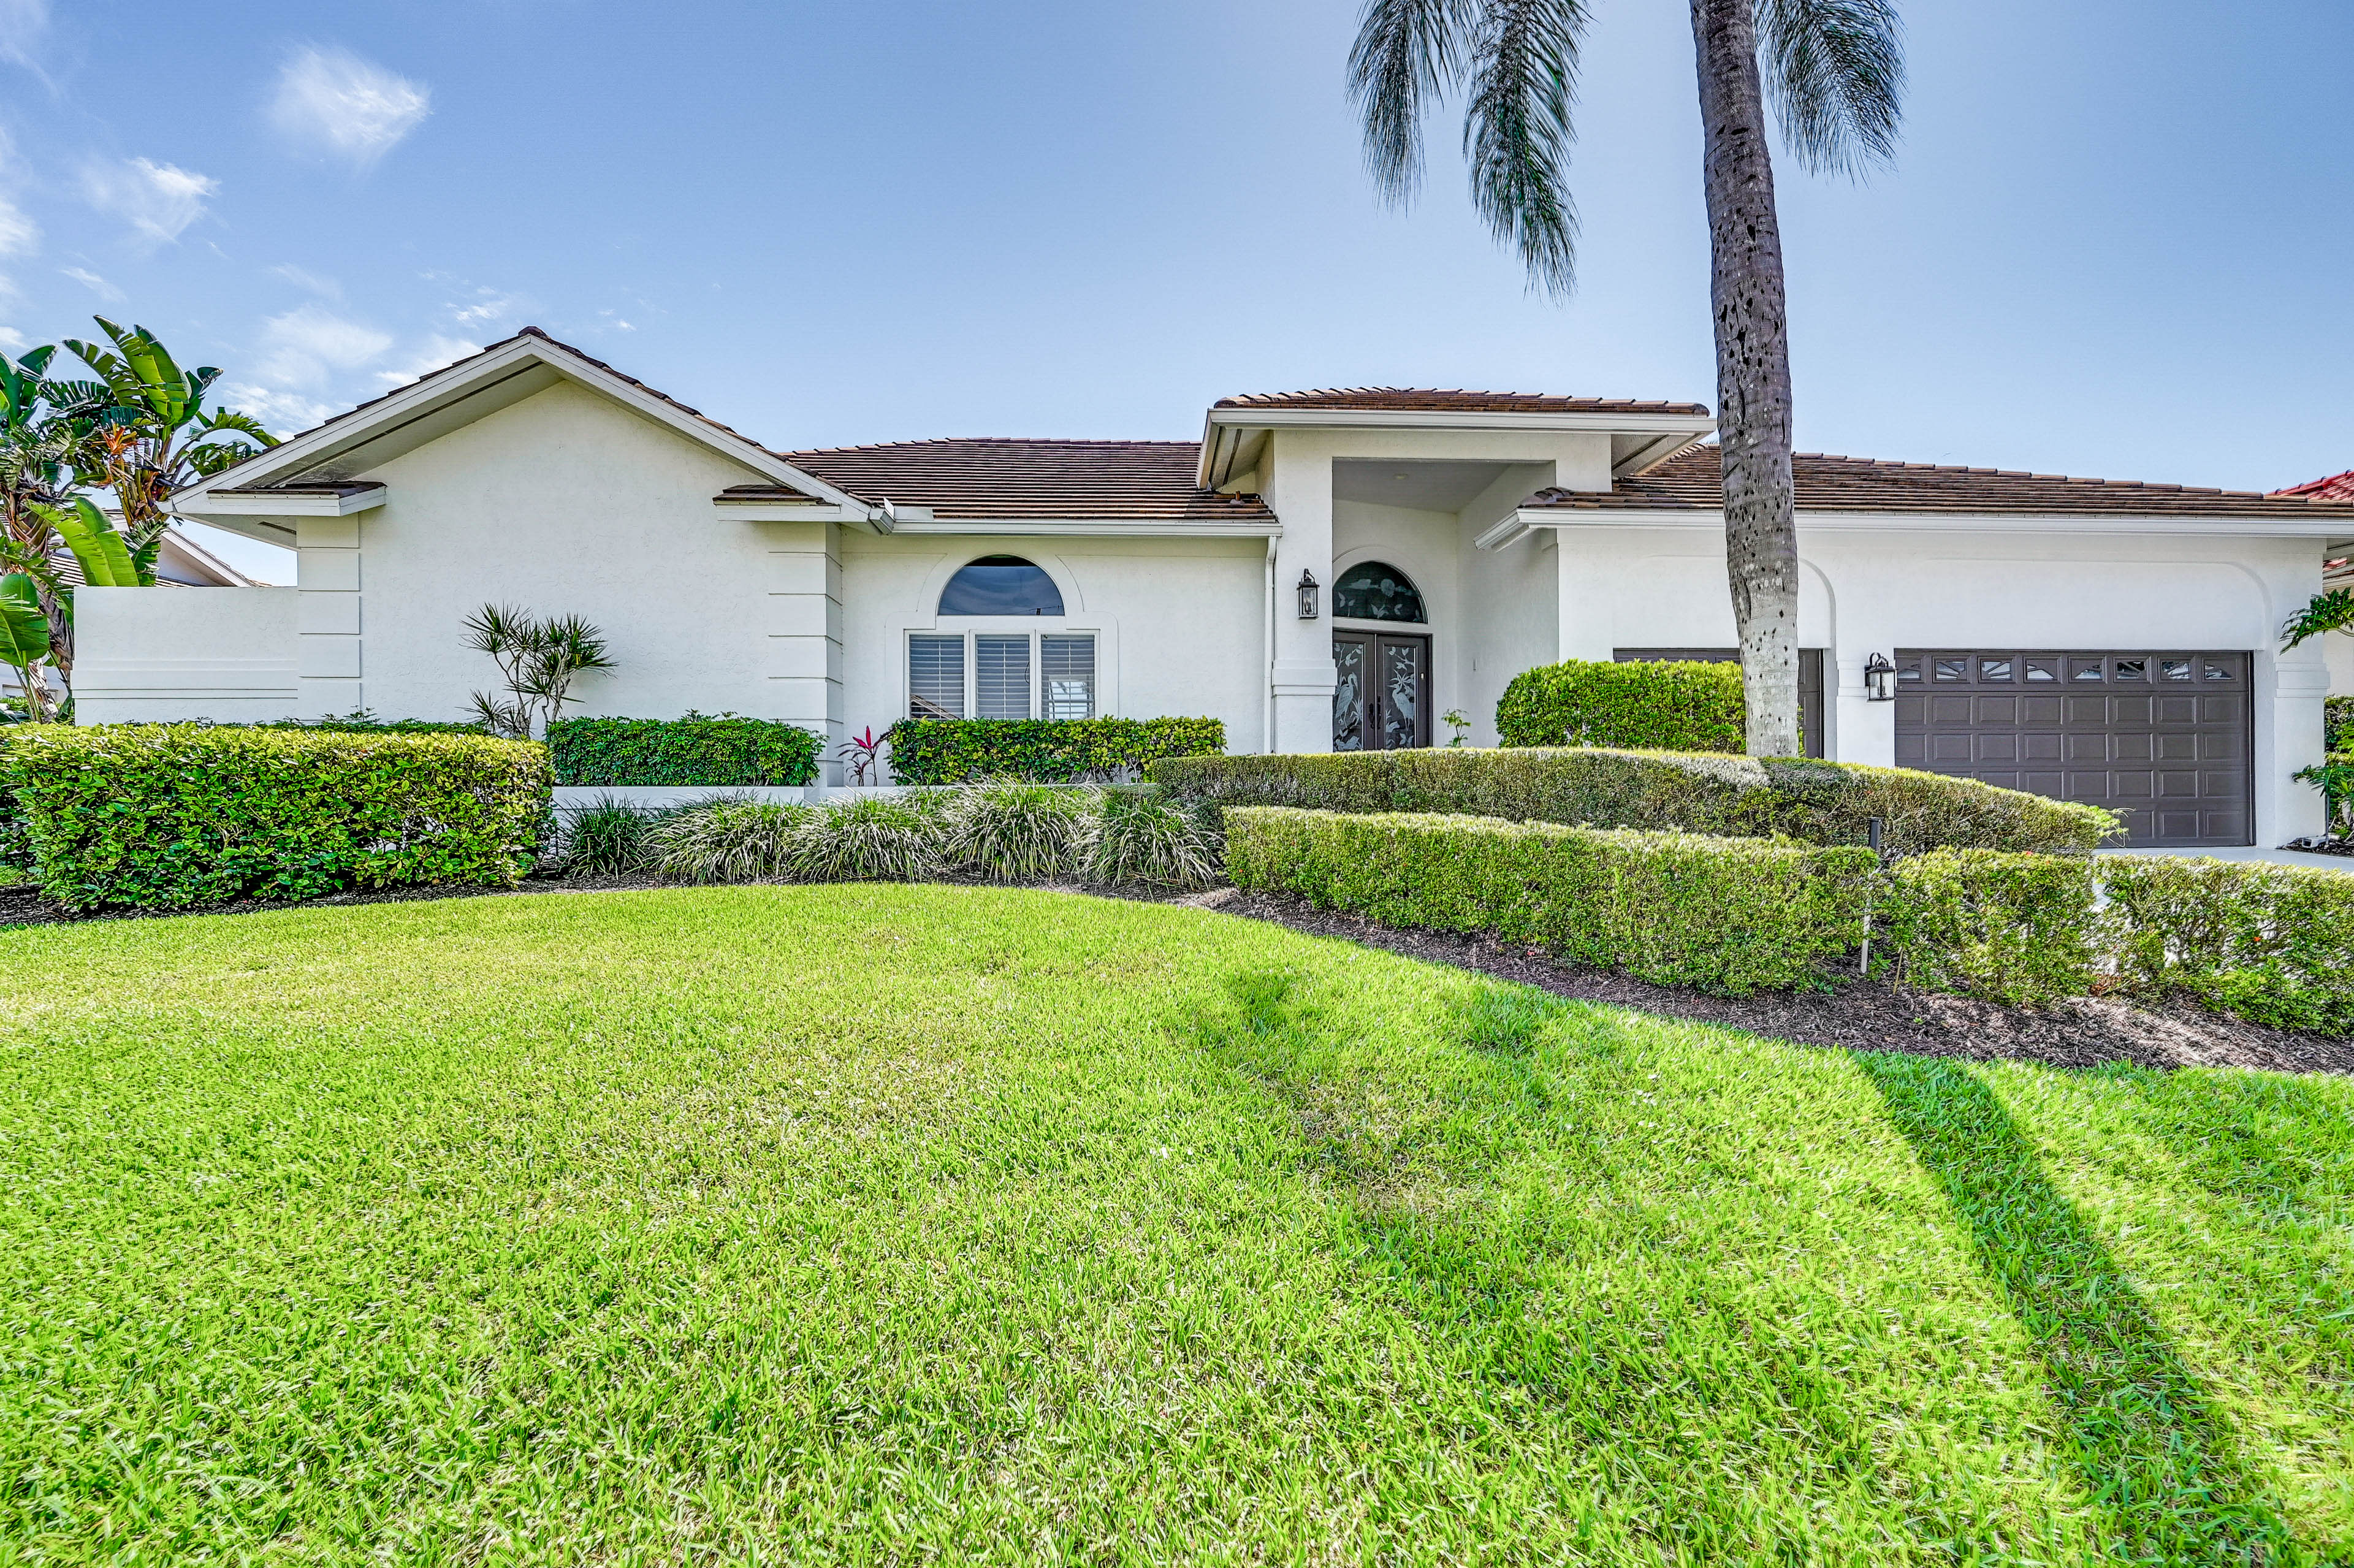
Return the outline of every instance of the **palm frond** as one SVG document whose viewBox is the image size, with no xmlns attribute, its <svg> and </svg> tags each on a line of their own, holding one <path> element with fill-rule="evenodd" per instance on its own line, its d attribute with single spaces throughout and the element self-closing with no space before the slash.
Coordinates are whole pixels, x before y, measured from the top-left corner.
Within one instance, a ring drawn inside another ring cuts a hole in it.
<svg viewBox="0 0 2354 1568">
<path fill-rule="evenodd" d="M 1367 0 L 1349 59 L 1349 99 L 1363 114 L 1366 162 L 1384 198 L 1400 206 L 1411 200 L 1419 184 L 1423 164 L 1421 128 L 1428 100 L 1459 79 L 1464 66 L 1463 45 L 1474 14 L 1470 0 Z"/>
<path fill-rule="evenodd" d="M 1855 174 L 1893 158 L 1901 112 L 1904 67 L 1896 0 L 1755 0 L 1755 12 L 1763 82 L 1790 150 L 1811 172 Z"/>
<path fill-rule="evenodd" d="M 1579 43 L 1589 18 L 1585 0 L 1486 0 L 1471 52 L 1464 140 L 1476 207 L 1495 235 L 1516 249 L 1535 283 L 1559 298 L 1573 290 L 1577 218 L 1565 182 Z"/>
</svg>

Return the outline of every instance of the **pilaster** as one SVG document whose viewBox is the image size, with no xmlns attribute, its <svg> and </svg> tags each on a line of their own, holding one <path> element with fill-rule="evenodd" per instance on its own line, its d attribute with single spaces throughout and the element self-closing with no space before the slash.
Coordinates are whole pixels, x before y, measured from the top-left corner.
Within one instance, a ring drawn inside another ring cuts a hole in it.
<svg viewBox="0 0 2354 1568">
<path fill-rule="evenodd" d="M 363 708 L 361 514 L 299 519 L 297 536 L 297 582 L 298 683 L 300 715 L 309 719 Z"/>
</svg>

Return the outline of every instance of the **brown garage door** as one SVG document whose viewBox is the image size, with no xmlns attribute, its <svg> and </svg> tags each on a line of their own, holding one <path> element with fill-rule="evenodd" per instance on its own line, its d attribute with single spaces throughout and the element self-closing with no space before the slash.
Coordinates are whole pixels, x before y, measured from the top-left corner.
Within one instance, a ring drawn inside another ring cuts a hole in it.
<svg viewBox="0 0 2354 1568">
<path fill-rule="evenodd" d="M 2115 810 L 2128 823 L 2127 842 L 2141 847 L 2248 845 L 2253 842 L 2251 657 L 2244 652 L 1898 650 L 1896 763 Z"/>
</svg>

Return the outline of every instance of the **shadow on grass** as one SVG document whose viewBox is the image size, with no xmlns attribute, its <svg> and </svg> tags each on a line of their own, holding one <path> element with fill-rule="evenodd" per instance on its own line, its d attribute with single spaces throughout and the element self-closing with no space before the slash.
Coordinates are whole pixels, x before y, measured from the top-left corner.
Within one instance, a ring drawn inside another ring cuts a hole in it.
<svg viewBox="0 0 2354 1568">
<path fill-rule="evenodd" d="M 1993 1093 L 1968 1067 L 1945 1059 L 1859 1054 L 1856 1060 L 1879 1090 L 1890 1115 L 1966 1226 L 1978 1267 L 1997 1286 L 2042 1363 L 2048 1393 L 2064 1425 L 2058 1442 L 2086 1496 L 2105 1516 L 2105 1551 L 2133 1562 L 2271 1563 L 2306 1557 L 2240 1461 L 2233 1435 L 2174 1350 L 2161 1325 L 2073 1203 L 2051 1182 L 2029 1142 Z"/>
</svg>

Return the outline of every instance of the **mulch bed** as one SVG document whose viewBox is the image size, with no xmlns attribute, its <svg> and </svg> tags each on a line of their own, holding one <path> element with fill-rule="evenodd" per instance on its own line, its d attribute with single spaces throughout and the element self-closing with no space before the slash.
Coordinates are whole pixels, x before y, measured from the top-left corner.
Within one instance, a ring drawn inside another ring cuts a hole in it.
<svg viewBox="0 0 2354 1568">
<path fill-rule="evenodd" d="M 1559 966 L 1543 949 L 1447 932 L 1385 927 L 1360 916 L 1316 908 L 1297 898 L 1223 888 L 1183 897 L 1140 896 L 1260 920 L 1526 984 L 1560 996 L 1725 1026 L 1802 1044 L 1985 1060 L 2015 1058 L 2072 1068 L 2122 1062 L 2146 1067 L 2229 1066 L 2280 1071 L 2354 1074 L 2354 1040 L 2271 1029 L 2182 1003 L 2154 1008 L 2105 998 L 2076 998 L 2046 1011 L 2031 1011 L 1966 998 L 1897 989 L 1885 981 L 1833 977 L 1823 991 L 1728 998 L 1642 981 L 1612 971 Z M 429 887 L 336 895 L 302 903 L 250 900 L 189 912 L 110 911 L 79 916 L 48 904 L 29 885 L 0 888 L 0 926 L 166 917 L 180 913 L 224 914 L 452 898 L 642 889 L 673 885 L 628 877 L 533 879 L 514 889 Z M 1103 895 L 1109 890 L 1065 886 L 1056 890 Z"/>
</svg>

